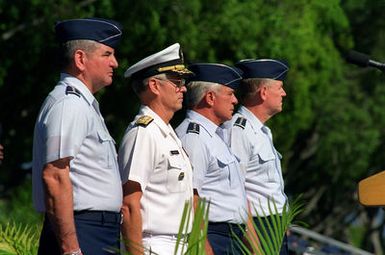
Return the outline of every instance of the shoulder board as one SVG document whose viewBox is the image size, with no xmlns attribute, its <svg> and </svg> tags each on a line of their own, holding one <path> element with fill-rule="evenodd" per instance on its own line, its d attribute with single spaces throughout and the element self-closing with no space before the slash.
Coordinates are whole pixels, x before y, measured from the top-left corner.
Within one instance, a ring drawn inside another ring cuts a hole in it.
<svg viewBox="0 0 385 255">
<path fill-rule="evenodd" d="M 81 95 L 80 91 L 73 87 L 69 86 L 67 86 L 66 89 L 65 94 L 67 95 L 71 94 L 75 95 L 79 97 L 81 97 Z"/>
<path fill-rule="evenodd" d="M 188 127 L 186 133 L 194 133 L 199 134 L 200 132 L 200 128 L 199 124 L 192 122 L 190 122 Z"/>
<path fill-rule="evenodd" d="M 151 116 L 145 115 L 137 119 L 136 124 L 140 126 L 146 127 L 154 120 Z"/>
<path fill-rule="evenodd" d="M 244 129 L 246 125 L 247 119 L 243 117 L 238 117 L 234 124 L 234 126 L 238 126 L 242 128 L 243 129 Z"/>
</svg>

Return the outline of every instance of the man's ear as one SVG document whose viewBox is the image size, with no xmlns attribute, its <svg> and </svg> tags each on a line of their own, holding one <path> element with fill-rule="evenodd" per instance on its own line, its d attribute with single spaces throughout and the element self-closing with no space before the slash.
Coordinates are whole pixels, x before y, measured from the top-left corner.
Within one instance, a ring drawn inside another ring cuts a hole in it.
<svg viewBox="0 0 385 255">
<path fill-rule="evenodd" d="M 207 104 L 212 107 L 214 105 L 216 96 L 214 91 L 208 91 L 205 96 L 206 97 L 204 97 Z"/>
<path fill-rule="evenodd" d="M 82 50 L 79 49 L 75 51 L 74 56 L 74 61 L 75 65 L 80 71 L 84 71 L 85 69 L 86 53 Z"/>
<path fill-rule="evenodd" d="M 265 101 L 267 97 L 267 92 L 268 94 L 267 90 L 268 90 L 267 86 L 262 86 L 257 93 L 259 93 L 260 97 L 263 101 Z"/>
<path fill-rule="evenodd" d="M 157 95 L 159 95 L 160 91 L 160 81 L 154 78 L 149 78 L 148 81 L 148 89 L 153 93 Z"/>
</svg>

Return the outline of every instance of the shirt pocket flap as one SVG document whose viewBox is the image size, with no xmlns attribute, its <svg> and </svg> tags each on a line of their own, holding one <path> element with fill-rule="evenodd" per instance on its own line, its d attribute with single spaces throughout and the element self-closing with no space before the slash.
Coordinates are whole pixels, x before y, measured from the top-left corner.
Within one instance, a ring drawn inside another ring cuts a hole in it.
<svg viewBox="0 0 385 255">
<path fill-rule="evenodd" d="M 227 155 L 220 154 L 216 156 L 216 157 L 218 161 L 218 165 L 221 167 L 227 166 L 228 165 L 235 161 L 236 159 L 235 157 L 231 157 Z"/>
<path fill-rule="evenodd" d="M 179 159 L 176 157 L 172 156 L 168 158 L 169 168 L 175 168 L 182 169 L 182 164 L 180 160 L 181 159 Z"/>
<path fill-rule="evenodd" d="M 113 138 L 106 132 L 104 131 L 98 130 L 97 133 L 100 141 L 103 142 L 112 141 L 115 145 L 115 142 Z"/>
<path fill-rule="evenodd" d="M 258 154 L 261 160 L 266 162 L 269 161 L 274 160 L 275 158 L 275 157 L 274 153 L 270 150 L 263 150 L 258 153 Z"/>
</svg>

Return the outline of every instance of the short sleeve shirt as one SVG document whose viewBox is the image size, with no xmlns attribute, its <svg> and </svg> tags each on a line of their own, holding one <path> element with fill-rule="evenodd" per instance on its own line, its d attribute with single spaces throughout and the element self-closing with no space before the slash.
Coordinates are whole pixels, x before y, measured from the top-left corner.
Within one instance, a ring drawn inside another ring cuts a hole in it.
<svg viewBox="0 0 385 255">
<path fill-rule="evenodd" d="M 242 171 L 245 175 L 246 186 L 246 194 L 256 210 L 252 210 L 253 216 L 260 215 L 269 214 L 268 204 L 268 200 L 273 200 L 276 204 L 279 213 L 281 213 L 287 198 L 284 192 L 284 184 L 280 162 L 281 156 L 274 146 L 270 129 L 266 126 L 251 112 L 246 107 L 241 106 L 238 111 L 233 117 L 230 123 L 225 125 L 231 128 L 231 150 L 240 158 Z"/>
<path fill-rule="evenodd" d="M 73 191 L 73 202 L 74 210 L 101 210 L 119 212 L 122 204 L 122 193 L 120 177 L 117 161 L 117 155 L 114 142 L 107 129 L 99 109 L 98 103 L 92 94 L 85 85 L 75 77 L 62 73 L 60 81 L 47 97 L 42 106 L 35 125 L 33 148 L 33 202 L 37 211 L 44 212 L 45 210 L 42 174 L 45 164 L 60 159 L 70 157 L 70 175 Z"/>
<path fill-rule="evenodd" d="M 181 142 L 170 125 L 165 123 L 158 115 L 147 106 L 141 106 L 139 113 L 128 127 L 123 138 L 119 151 L 119 163 L 122 179 L 122 183 L 126 183 L 128 180 L 138 182 L 142 188 L 141 211 L 143 223 L 143 232 L 157 234 L 177 234 L 186 202 L 192 204 L 193 200 L 192 179 L 192 170 L 190 162 L 187 155 L 183 149 Z M 143 116 L 147 116 L 153 119 L 150 123 L 143 125 L 137 124 L 137 120 Z M 191 223 L 188 229 L 188 233 L 191 228 Z"/>
<path fill-rule="evenodd" d="M 187 112 L 186 119 L 177 127 L 176 131 L 181 140 L 183 145 L 189 156 L 193 166 L 193 187 L 197 190 L 200 197 L 203 197 L 210 201 L 209 221 L 216 222 L 243 223 L 246 218 L 246 198 L 244 186 L 244 181 L 240 172 L 239 163 L 236 157 L 230 150 L 224 138 L 220 136 L 220 132 L 221 128 L 199 113 L 191 110 Z"/>
</svg>

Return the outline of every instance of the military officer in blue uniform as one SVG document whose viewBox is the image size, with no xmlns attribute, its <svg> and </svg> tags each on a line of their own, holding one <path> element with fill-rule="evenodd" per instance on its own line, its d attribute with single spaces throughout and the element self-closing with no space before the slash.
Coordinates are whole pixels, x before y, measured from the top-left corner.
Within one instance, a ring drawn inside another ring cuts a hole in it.
<svg viewBox="0 0 385 255">
<path fill-rule="evenodd" d="M 269 128 L 265 125 L 266 121 L 276 114 L 282 111 L 282 100 L 286 95 L 285 91 L 283 87 L 283 82 L 289 69 L 287 63 L 283 61 L 272 59 L 258 59 L 256 60 L 246 60 L 238 62 L 235 66 L 243 71 L 243 79 L 239 89 L 239 97 L 241 105 L 237 112 L 233 117 L 231 123 L 231 148 L 241 161 L 241 165 L 245 176 L 247 197 L 251 204 L 251 212 L 253 217 L 266 215 L 268 217 L 262 218 L 266 227 L 266 221 L 270 221 L 269 208 L 269 203 L 274 202 L 280 215 L 285 208 L 285 203 L 287 203 L 287 198 L 284 191 L 284 181 L 282 176 L 281 163 L 281 155 L 274 146 L 272 134 Z M 281 250 L 281 255 L 288 254 L 287 239 L 285 235 Z M 259 221 L 254 217 L 255 224 L 259 226 Z M 270 208 L 274 208 L 273 203 Z"/>
<path fill-rule="evenodd" d="M 123 210 L 124 218 L 122 232 L 126 247 L 131 254 L 150 254 L 168 255 L 173 254 L 176 247 L 177 238 L 185 204 L 193 204 L 192 175 L 192 167 L 179 139 L 169 123 L 175 112 L 182 108 L 183 96 L 186 91 L 184 79 L 192 74 L 185 66 L 179 43 L 175 43 L 163 50 L 151 55 L 128 68 L 124 76 L 130 78 L 132 87 L 142 103 L 138 114 L 128 127 L 121 143 L 118 155 L 124 193 Z M 187 236 L 191 229 L 191 219 L 190 224 L 187 226 L 176 254 L 180 254 L 187 249 L 185 241 Z"/>
<path fill-rule="evenodd" d="M 119 66 L 114 53 L 122 34 L 121 24 L 111 20 L 92 18 L 59 21 L 55 27 L 56 35 L 62 47 L 64 66 L 59 82 L 43 103 L 35 125 L 33 148 L 33 202 L 37 211 L 46 213 L 39 248 L 39 255 L 77 255 L 82 254 L 103 255 L 115 253 L 107 251 L 119 249 L 122 191 L 115 144 L 107 129 L 99 109 L 99 105 L 93 94 L 112 83 L 113 70 Z"/>
<path fill-rule="evenodd" d="M 196 75 L 189 79 L 187 97 L 187 104 L 189 108 L 185 120 L 177 127 L 176 131 L 182 142 L 189 156 L 193 166 L 193 184 L 195 198 L 205 198 L 210 202 L 208 232 L 208 241 L 206 245 L 206 253 L 219 255 L 226 254 L 241 254 L 233 232 L 242 240 L 242 231 L 240 227 L 246 219 L 246 198 L 243 179 L 240 173 L 240 168 L 238 160 L 228 147 L 228 137 L 225 130 L 220 126 L 224 122 L 231 119 L 237 100 L 234 94 L 234 90 L 239 84 L 242 77 L 238 70 L 227 65 L 210 63 L 191 64 L 189 68 Z"/>
</svg>

